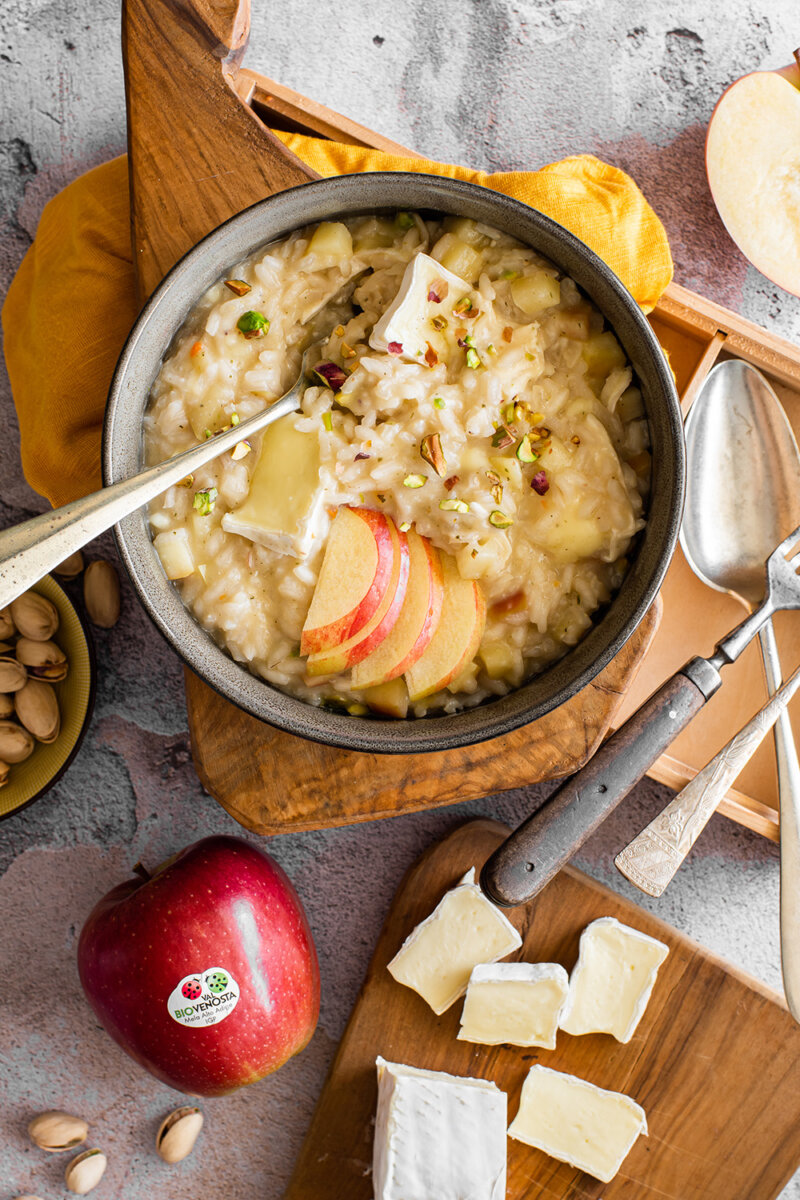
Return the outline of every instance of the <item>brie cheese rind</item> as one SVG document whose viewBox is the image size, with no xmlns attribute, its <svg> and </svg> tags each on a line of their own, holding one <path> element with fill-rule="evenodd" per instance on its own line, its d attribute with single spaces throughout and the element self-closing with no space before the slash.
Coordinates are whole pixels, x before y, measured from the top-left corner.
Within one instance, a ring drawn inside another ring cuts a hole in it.
<svg viewBox="0 0 800 1200">
<path fill-rule="evenodd" d="M 505 1200 L 506 1191 L 506 1145 L 507 1097 L 492 1081 L 462 1077 L 387 1062 L 379 1057 L 376 1062 L 378 1073 L 378 1095 L 373 1156 L 373 1184 L 375 1200 Z"/>
<path fill-rule="evenodd" d="M 648 1132 L 645 1111 L 633 1100 L 624 1094 L 606 1090 L 569 1074 L 536 1065 L 529 1072 L 523 1084 L 518 1113 L 508 1130 L 508 1135 L 579 1169 L 606 1183 L 614 1178 L 639 1135 Z"/>
<path fill-rule="evenodd" d="M 446 359 L 458 344 L 453 331 L 460 323 L 453 315 L 453 306 L 475 292 L 470 284 L 446 269 L 432 257 L 420 252 L 410 260 L 395 298 L 375 325 L 369 339 L 370 346 L 375 350 L 392 353 L 409 361 L 425 364 L 425 355 L 430 345 L 439 359 Z M 443 328 L 436 327 L 443 322 Z"/>
<path fill-rule="evenodd" d="M 629 1042 L 647 1006 L 656 978 L 659 967 L 669 953 L 669 948 L 663 943 L 610 917 L 603 917 L 589 924 L 581 935 L 578 961 L 571 974 L 569 992 L 560 1020 L 560 1028 L 569 1034 L 609 1033 L 622 1043 Z"/>
<path fill-rule="evenodd" d="M 475 883 L 473 870 L 457 886 L 446 893 L 433 913 L 412 931 L 388 966 L 388 970 L 398 982 L 417 991 L 437 1015 L 441 1015 L 466 991 L 471 972 L 479 964 L 496 962 L 521 946 L 522 940 L 516 929 Z"/>
<path fill-rule="evenodd" d="M 560 1017 L 569 987 L 568 974 L 560 964 L 511 962 L 479 965 L 472 970 L 462 1012 L 458 1039 L 489 1045 L 507 1044 L 555 1049 Z"/>
</svg>

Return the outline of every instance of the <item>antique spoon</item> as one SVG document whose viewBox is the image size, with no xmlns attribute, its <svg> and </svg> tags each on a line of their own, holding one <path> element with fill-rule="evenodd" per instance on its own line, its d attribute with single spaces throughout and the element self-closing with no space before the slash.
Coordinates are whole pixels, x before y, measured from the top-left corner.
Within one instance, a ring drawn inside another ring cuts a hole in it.
<svg viewBox="0 0 800 1200">
<path fill-rule="evenodd" d="M 695 574 L 708 586 L 735 596 L 752 612 L 764 599 L 765 581 L 764 563 L 775 544 L 800 522 L 800 452 L 780 401 L 760 371 L 739 360 L 726 360 L 711 370 L 692 406 L 686 422 L 687 460 L 687 498 L 680 538 L 684 553 Z M 800 770 L 790 718 L 784 707 L 775 724 L 781 831 L 781 948 L 785 991 L 792 1014 L 800 1020 Z M 774 695 L 781 682 L 781 669 L 772 621 L 768 619 L 759 632 L 769 695 Z M 615 860 L 620 870 L 638 886 L 648 873 L 642 843 L 646 829 Z M 689 785 L 682 795 L 680 820 L 676 812 L 677 800 L 670 802 L 671 828 L 676 831 L 683 820 L 691 820 L 695 838 L 703 826 L 689 809 L 703 794 L 702 787 Z M 683 835 L 676 840 L 671 878 L 690 848 Z M 710 818 L 712 797 L 705 796 L 702 807 Z M 654 871 L 660 875 L 664 870 L 653 862 Z M 739 756 L 739 770 L 746 760 Z"/>
</svg>

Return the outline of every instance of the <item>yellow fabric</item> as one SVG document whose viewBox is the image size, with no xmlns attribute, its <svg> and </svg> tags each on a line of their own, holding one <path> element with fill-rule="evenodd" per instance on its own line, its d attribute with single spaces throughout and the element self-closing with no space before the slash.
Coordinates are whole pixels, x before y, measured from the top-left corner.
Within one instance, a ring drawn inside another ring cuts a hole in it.
<svg viewBox="0 0 800 1200">
<path fill-rule="evenodd" d="M 43 211 L 35 239 L 12 283 L 3 310 L 6 359 L 20 426 L 23 470 L 30 485 L 58 506 L 100 487 L 100 438 L 107 391 L 120 350 L 138 312 L 131 252 L 127 160 L 122 156 L 81 176 L 50 201 Z M 609 264 L 646 312 L 653 307 L 672 277 L 672 261 L 664 228 L 634 182 L 625 173 L 591 156 L 575 156 L 535 171 L 490 174 L 292 134 L 278 134 L 290 149 L 322 176 L 380 170 L 405 170 L 435 173 L 475 182 L 522 200 L 570 229 Z"/>
</svg>

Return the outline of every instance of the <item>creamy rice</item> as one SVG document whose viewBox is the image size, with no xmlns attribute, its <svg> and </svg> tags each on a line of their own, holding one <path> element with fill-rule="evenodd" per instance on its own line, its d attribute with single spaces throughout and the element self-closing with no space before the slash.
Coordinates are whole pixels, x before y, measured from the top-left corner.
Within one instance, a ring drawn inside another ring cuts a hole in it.
<svg viewBox="0 0 800 1200">
<path fill-rule="evenodd" d="M 318 536 L 304 558 L 282 553 L 224 529 L 221 520 L 246 500 L 260 448 L 258 437 L 242 458 L 228 453 L 151 504 L 149 517 L 157 548 L 187 607 L 223 648 L 257 675 L 313 704 L 342 702 L 358 713 L 367 697 L 349 687 L 349 676 L 309 679 L 298 646 L 321 564 L 329 520 L 341 504 L 386 511 L 401 528 L 410 525 L 456 559 L 462 577 L 478 580 L 488 612 L 478 657 L 448 688 L 412 706 L 409 713 L 452 712 L 506 692 L 557 659 L 586 634 L 596 610 L 610 600 L 624 578 L 631 540 L 641 528 L 650 475 L 649 438 L 640 397 L 624 354 L 599 313 L 556 267 L 505 234 L 464 220 L 426 221 L 411 213 L 394 218 L 372 217 L 306 229 L 261 249 L 229 273 L 251 289 L 241 297 L 220 281 L 202 298 L 175 339 L 153 386 L 145 424 L 146 460 L 156 463 L 261 410 L 291 387 L 310 338 L 334 330 L 318 357 L 345 369 L 344 385 L 307 387 L 298 415 L 286 418 L 319 456 L 318 484 L 323 498 Z M 469 283 L 462 296 L 450 291 L 435 308 L 447 328 L 431 335 L 431 352 L 415 361 L 369 347 L 373 327 L 397 295 L 407 264 L 423 252 Z M 447 468 L 439 475 L 420 454 L 421 440 L 438 433 Z M 236 324 L 253 311 L 269 319 L 266 335 L 247 337 Z M 350 279 L 364 272 L 349 302 L 314 313 Z M 440 508 L 446 500 L 460 500 L 467 511 Z M 403 484 L 412 476 L 424 477 L 423 487 Z"/>
</svg>

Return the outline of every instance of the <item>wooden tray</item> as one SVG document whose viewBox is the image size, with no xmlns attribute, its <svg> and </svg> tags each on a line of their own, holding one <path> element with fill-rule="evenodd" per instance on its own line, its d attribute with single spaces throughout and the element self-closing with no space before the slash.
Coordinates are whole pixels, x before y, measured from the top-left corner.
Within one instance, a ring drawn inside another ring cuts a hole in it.
<svg viewBox="0 0 800 1200">
<path fill-rule="evenodd" d="M 187 670 L 187 703 L 195 764 L 205 788 L 241 823 L 259 834 L 352 822 L 463 800 L 568 773 L 586 761 L 613 722 L 618 722 L 692 652 L 708 648 L 718 634 L 741 618 L 736 603 L 699 585 L 678 556 L 664 590 L 669 616 L 634 686 L 633 678 L 658 624 L 658 610 L 652 611 L 620 656 L 577 698 L 548 717 L 507 738 L 440 755 L 373 757 L 312 745 L 256 721 L 222 699 Z M 286 152 L 265 126 L 294 130 L 416 157 L 415 153 L 238 64 L 246 41 L 249 12 L 246 1 L 217 5 L 201 0 L 174 8 L 172 0 L 127 0 L 124 21 L 134 245 L 142 295 L 148 295 L 175 260 L 221 220 L 267 194 L 313 177 L 313 172 Z M 778 385 L 800 427 L 800 351 L 726 310 L 672 284 L 652 317 L 654 328 L 670 356 L 687 406 L 718 355 L 734 353 L 763 368 Z M 687 781 L 762 702 L 765 693 L 758 652 L 751 649 L 728 675 L 729 680 L 707 710 L 677 742 L 674 757 L 660 759 L 652 775 L 676 787 Z M 761 832 L 777 837 L 776 784 L 771 744 L 765 743 L 742 778 L 742 789 L 725 799 L 722 810 Z M 791 616 L 780 631 L 787 670 L 792 656 L 784 635 Z"/>
<path fill-rule="evenodd" d="M 493 1079 L 509 1096 L 509 1120 L 516 1114 L 522 1081 L 534 1061 L 581 1076 L 602 1087 L 626 1092 L 645 1107 L 650 1136 L 638 1140 L 615 1180 L 607 1185 L 510 1139 L 507 1200 L 605 1197 L 609 1200 L 768 1200 L 778 1194 L 800 1162 L 800 1032 L 778 997 L 655 918 L 570 867 L 563 871 L 528 907 L 508 914 L 523 934 L 524 946 L 515 956 L 530 961 L 559 961 L 570 970 L 576 960 L 579 934 L 589 921 L 609 914 L 668 943 L 671 952 L 660 970 L 649 1006 L 630 1044 L 621 1045 L 608 1035 L 572 1037 L 560 1032 L 556 1051 L 478 1046 L 456 1040 L 461 1003 L 438 1019 L 421 998 L 392 979 L 385 967 L 411 929 L 431 912 L 441 896 L 471 866 L 479 867 L 508 832 L 501 824 L 484 820 L 464 825 L 426 853 L 407 875 L 396 897 L 306 1136 L 285 1200 L 372 1200 L 371 1154 L 376 1098 L 375 1055 L 421 1067 Z"/>
</svg>

